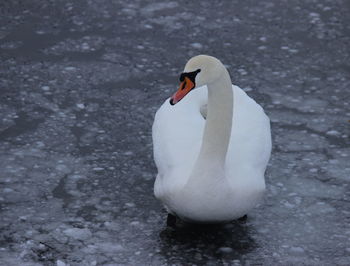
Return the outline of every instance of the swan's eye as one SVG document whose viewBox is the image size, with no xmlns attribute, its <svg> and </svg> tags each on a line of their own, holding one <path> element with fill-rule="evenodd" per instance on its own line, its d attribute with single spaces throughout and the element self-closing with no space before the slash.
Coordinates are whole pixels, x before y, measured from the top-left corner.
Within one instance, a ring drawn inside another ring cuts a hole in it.
<svg viewBox="0 0 350 266">
<path fill-rule="evenodd" d="M 196 71 L 190 72 L 185 72 L 181 74 L 179 80 L 180 78 L 180 82 L 183 82 L 186 76 L 187 77 L 194 83 L 195 82 L 195 78 L 198 73 L 201 72 L 201 69 L 197 69 Z"/>
<path fill-rule="evenodd" d="M 180 78 L 180 82 L 183 82 L 185 77 L 187 73 L 181 73 L 179 80 Z"/>
</svg>

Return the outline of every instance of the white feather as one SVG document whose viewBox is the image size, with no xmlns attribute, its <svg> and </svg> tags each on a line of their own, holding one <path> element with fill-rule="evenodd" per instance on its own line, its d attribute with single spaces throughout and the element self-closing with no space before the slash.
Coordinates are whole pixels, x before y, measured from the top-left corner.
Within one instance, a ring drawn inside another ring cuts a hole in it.
<svg viewBox="0 0 350 266">
<path fill-rule="evenodd" d="M 170 105 L 168 98 L 156 113 L 152 130 L 155 162 L 158 169 L 158 173 L 154 188 L 155 196 L 163 202 L 169 212 L 177 215 L 185 220 L 200 222 L 222 222 L 232 220 L 243 216 L 261 200 L 265 187 L 264 173 L 270 156 L 271 144 L 270 121 L 260 106 L 241 89 L 236 86 L 232 86 L 234 98 L 231 133 L 223 171 L 211 172 L 209 167 L 203 175 L 198 177 L 195 181 L 190 180 L 191 175 L 197 166 L 195 164 L 201 148 L 204 129 L 206 121 L 201 114 L 201 108 L 207 104 L 208 90 L 205 85 L 192 91 L 181 101 L 175 105 Z"/>
</svg>

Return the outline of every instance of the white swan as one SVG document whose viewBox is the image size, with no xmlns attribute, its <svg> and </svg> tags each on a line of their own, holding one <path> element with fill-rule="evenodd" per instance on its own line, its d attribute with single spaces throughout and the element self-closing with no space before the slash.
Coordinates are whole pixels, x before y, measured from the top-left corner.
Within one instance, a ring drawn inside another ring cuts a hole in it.
<svg viewBox="0 0 350 266">
<path fill-rule="evenodd" d="M 180 78 L 181 84 L 179 90 L 169 99 L 165 101 L 156 114 L 152 130 L 154 153 L 154 158 L 158 171 L 154 187 L 155 197 L 162 201 L 168 211 L 186 221 L 208 223 L 214 223 L 225 222 L 242 217 L 261 200 L 265 187 L 264 173 L 271 153 L 271 142 L 270 123 L 262 108 L 242 90 L 236 86 L 232 86 L 229 73 L 219 60 L 210 56 L 200 55 L 192 58 L 188 61 Z"/>
</svg>

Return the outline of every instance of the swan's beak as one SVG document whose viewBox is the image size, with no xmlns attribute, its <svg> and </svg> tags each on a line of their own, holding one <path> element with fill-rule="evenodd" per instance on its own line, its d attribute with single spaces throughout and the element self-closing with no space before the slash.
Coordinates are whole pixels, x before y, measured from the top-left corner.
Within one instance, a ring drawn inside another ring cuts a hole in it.
<svg viewBox="0 0 350 266">
<path fill-rule="evenodd" d="M 195 86 L 195 84 L 190 78 L 186 77 L 185 77 L 183 81 L 180 84 L 180 86 L 177 92 L 171 97 L 170 102 L 171 105 L 175 105 L 177 103 L 189 93 Z"/>
</svg>

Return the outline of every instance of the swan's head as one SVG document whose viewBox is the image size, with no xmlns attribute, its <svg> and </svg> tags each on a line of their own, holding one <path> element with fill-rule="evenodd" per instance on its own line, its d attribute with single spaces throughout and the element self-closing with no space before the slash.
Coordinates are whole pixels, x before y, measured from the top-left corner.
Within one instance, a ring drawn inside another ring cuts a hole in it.
<svg viewBox="0 0 350 266">
<path fill-rule="evenodd" d="M 170 100 L 170 104 L 173 105 L 179 102 L 183 98 L 192 90 L 196 88 L 213 82 L 219 78 L 222 74 L 225 69 L 224 65 L 216 58 L 211 56 L 205 55 L 199 55 L 190 59 L 185 66 L 184 71 L 180 76 L 180 80 L 181 84 L 177 92 L 172 96 Z"/>
</svg>

